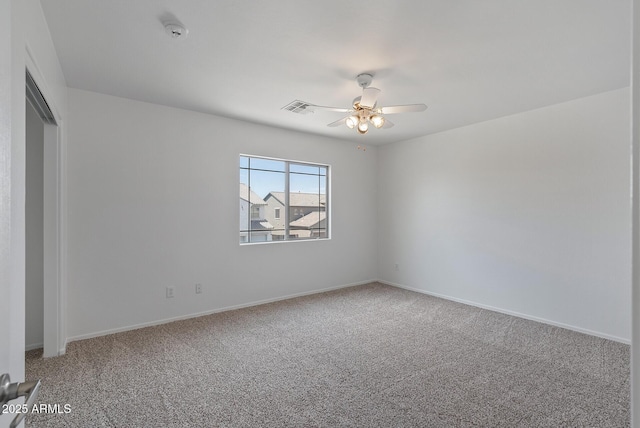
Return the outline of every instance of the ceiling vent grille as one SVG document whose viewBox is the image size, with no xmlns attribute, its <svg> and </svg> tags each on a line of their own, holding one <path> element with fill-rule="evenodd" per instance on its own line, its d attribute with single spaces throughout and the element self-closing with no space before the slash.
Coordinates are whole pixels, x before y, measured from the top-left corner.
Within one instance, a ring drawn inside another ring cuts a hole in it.
<svg viewBox="0 0 640 428">
<path fill-rule="evenodd" d="M 303 101 L 298 100 L 295 100 L 281 108 L 297 114 L 304 114 L 313 113 L 311 108 L 313 105 Z"/>
</svg>

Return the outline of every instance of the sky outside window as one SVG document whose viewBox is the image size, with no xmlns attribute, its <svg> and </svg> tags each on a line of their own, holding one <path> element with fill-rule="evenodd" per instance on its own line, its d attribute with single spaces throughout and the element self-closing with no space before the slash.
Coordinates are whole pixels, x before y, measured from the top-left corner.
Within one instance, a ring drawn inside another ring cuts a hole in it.
<svg viewBox="0 0 640 428">
<path fill-rule="evenodd" d="M 285 162 L 276 160 L 256 158 L 251 158 L 244 156 L 240 156 L 240 183 L 250 186 L 252 190 L 262 198 L 265 198 L 268 193 L 272 191 L 284 191 L 283 185 L 285 173 Z M 327 168 L 320 166 L 290 163 L 290 193 L 316 193 L 326 194 L 326 180 Z M 251 173 L 249 176 L 249 168 L 251 168 Z M 259 170 L 271 170 L 269 171 L 261 171 Z"/>
</svg>

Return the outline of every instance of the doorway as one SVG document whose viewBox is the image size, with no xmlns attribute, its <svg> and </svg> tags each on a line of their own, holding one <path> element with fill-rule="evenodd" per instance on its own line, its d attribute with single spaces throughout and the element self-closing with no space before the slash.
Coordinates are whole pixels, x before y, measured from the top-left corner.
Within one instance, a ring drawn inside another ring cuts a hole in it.
<svg viewBox="0 0 640 428">
<path fill-rule="evenodd" d="M 64 353 L 65 344 L 62 317 L 62 241 L 61 164 L 62 156 L 59 124 L 50 106 L 28 68 L 26 72 L 26 127 L 25 224 L 25 350 L 43 348 L 44 357 L 55 356 Z"/>
<path fill-rule="evenodd" d="M 25 344 L 25 351 L 42 348 L 44 343 L 44 238 L 43 234 L 44 220 L 44 123 L 29 101 L 25 107 L 26 138 L 26 166 L 25 181 L 26 185 L 25 204 Z"/>
</svg>

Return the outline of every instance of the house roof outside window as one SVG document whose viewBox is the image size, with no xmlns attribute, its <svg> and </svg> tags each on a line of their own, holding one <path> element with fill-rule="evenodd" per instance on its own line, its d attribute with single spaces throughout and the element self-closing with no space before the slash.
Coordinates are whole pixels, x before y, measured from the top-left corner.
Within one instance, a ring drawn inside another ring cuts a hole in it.
<svg viewBox="0 0 640 428">
<path fill-rule="evenodd" d="M 254 232 L 256 231 L 271 230 L 274 228 L 268 221 L 261 219 L 257 220 L 251 220 L 251 231 Z"/>
<path fill-rule="evenodd" d="M 240 183 L 240 199 L 247 201 L 251 204 L 256 205 L 266 205 L 266 202 L 261 198 L 254 192 L 244 183 Z"/>
<path fill-rule="evenodd" d="M 321 194 L 313 193 L 291 192 L 289 198 L 289 203 L 290 207 L 319 207 L 318 202 L 323 208 L 326 204 L 326 194 Z M 268 199 L 270 195 L 276 199 L 282 204 L 284 205 L 285 196 L 285 192 L 270 192 L 264 199 Z"/>
<path fill-rule="evenodd" d="M 309 228 L 318 227 L 319 223 L 326 219 L 326 211 L 314 211 L 290 223 L 291 227 Z"/>
</svg>

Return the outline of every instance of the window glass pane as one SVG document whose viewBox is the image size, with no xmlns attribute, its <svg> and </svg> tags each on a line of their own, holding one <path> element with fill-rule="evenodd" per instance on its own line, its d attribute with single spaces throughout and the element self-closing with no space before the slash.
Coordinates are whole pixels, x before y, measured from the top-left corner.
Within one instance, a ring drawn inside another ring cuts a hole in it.
<svg viewBox="0 0 640 428">
<path fill-rule="evenodd" d="M 240 242 L 249 242 L 250 216 L 250 204 L 248 203 L 249 193 L 249 171 L 245 169 L 240 169 L 239 203 L 239 209 L 240 213 L 239 218 Z"/>
<path fill-rule="evenodd" d="M 245 156 L 240 156 L 240 168 L 248 168 L 249 164 L 249 158 Z"/>
<path fill-rule="evenodd" d="M 326 188 L 327 186 L 327 177 L 322 175 L 319 179 L 320 190 L 319 188 L 321 211 L 325 212 L 325 215 L 328 211 L 328 205 Z M 320 228 L 324 228 L 325 232 L 324 236 L 320 236 L 326 238 L 327 221 L 325 216 L 323 220 L 319 225 Z"/>
<path fill-rule="evenodd" d="M 250 158 L 249 165 L 250 169 L 259 169 L 275 171 L 285 172 L 285 162 L 283 161 L 267 159 L 259 158 Z"/>
<path fill-rule="evenodd" d="M 257 170 L 252 169 L 249 176 L 251 189 L 262 199 L 266 198 L 270 192 L 284 192 L 285 174 L 281 172 L 277 172 Z"/>
<path fill-rule="evenodd" d="M 286 174 L 279 172 L 252 171 L 252 176 L 256 176 L 257 193 L 261 196 L 265 203 L 264 210 L 264 219 L 268 223 L 267 225 L 270 229 L 270 240 L 283 240 L 285 233 L 285 218 L 284 214 L 285 198 L 285 182 Z M 278 214 L 278 219 L 275 214 Z"/>
<path fill-rule="evenodd" d="M 283 207 L 284 192 L 285 174 L 280 172 L 276 172 L 257 170 L 249 170 L 250 196 L 249 218 L 248 221 L 250 233 L 249 238 L 249 242 L 264 242 L 273 240 L 273 236 L 274 232 L 280 236 L 284 236 L 284 222 L 280 219 L 277 225 L 272 224 L 270 220 L 275 220 L 275 207 Z"/>
<path fill-rule="evenodd" d="M 305 239 L 316 239 L 318 236 L 317 229 L 319 229 L 326 215 L 324 208 L 321 190 L 321 181 L 322 177 L 318 175 L 310 175 L 295 173 L 290 173 L 290 193 L 289 200 L 291 209 L 290 224 L 290 239 L 296 240 Z"/>
<path fill-rule="evenodd" d="M 320 176 L 316 175 L 307 175 L 303 174 L 291 173 L 290 176 L 290 193 L 310 193 L 319 194 L 319 180 Z"/>
<path fill-rule="evenodd" d="M 326 238 L 328 237 L 327 230 L 326 228 L 322 228 L 315 231 L 315 234 L 316 232 L 318 238 Z"/>
<path fill-rule="evenodd" d="M 240 183 L 248 186 L 249 184 L 249 170 L 245 169 L 240 169 Z"/>
<path fill-rule="evenodd" d="M 327 175 L 327 168 L 325 167 L 321 167 L 319 168 L 320 174 L 320 175 L 325 176 Z"/>
<path fill-rule="evenodd" d="M 318 178 L 319 184 L 319 192 L 321 196 L 321 204 L 325 205 L 326 203 L 326 197 L 327 177 L 325 176 L 321 176 Z"/>
<path fill-rule="evenodd" d="M 317 166 L 303 164 L 299 164 L 291 163 L 290 166 L 290 172 L 294 173 L 302 173 L 315 175 L 319 175 L 319 167 Z"/>
</svg>

